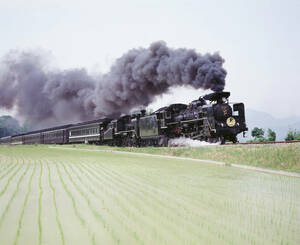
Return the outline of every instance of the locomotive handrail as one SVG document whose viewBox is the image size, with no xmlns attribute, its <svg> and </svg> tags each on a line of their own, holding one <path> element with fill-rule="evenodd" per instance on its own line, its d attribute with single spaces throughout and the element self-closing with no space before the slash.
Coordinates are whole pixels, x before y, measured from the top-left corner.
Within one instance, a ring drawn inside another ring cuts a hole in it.
<svg viewBox="0 0 300 245">
<path fill-rule="evenodd" d="M 120 131 L 120 132 L 115 133 L 116 135 L 130 132 L 135 132 L 134 128 L 133 130 Z"/>
<path fill-rule="evenodd" d="M 182 123 L 190 122 L 201 121 L 205 119 L 203 118 L 198 118 L 200 119 L 195 119 L 183 121 L 180 122 Z"/>
</svg>

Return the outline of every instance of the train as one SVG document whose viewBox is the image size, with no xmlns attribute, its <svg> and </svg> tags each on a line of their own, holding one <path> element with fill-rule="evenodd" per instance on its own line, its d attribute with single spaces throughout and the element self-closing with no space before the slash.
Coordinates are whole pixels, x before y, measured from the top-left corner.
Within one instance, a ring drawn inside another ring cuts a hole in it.
<svg viewBox="0 0 300 245">
<path fill-rule="evenodd" d="M 146 110 L 140 110 L 129 115 L 124 115 L 116 119 L 105 118 L 77 123 L 64 125 L 56 127 L 33 131 L 21 134 L 0 138 L 0 144 L 10 144 L 14 145 L 25 144 L 67 144 L 84 143 L 115 146 L 134 146 L 138 147 L 147 146 L 168 146 L 171 139 L 183 137 L 201 141 L 206 141 L 211 143 L 218 142 L 222 144 L 228 142 L 237 143 L 237 134 L 244 133 L 248 130 L 245 119 L 245 109 L 243 103 L 229 103 L 230 92 L 222 92 L 215 92 L 202 96 L 188 104 L 178 103 L 163 107 L 151 113 L 146 113 Z"/>
</svg>

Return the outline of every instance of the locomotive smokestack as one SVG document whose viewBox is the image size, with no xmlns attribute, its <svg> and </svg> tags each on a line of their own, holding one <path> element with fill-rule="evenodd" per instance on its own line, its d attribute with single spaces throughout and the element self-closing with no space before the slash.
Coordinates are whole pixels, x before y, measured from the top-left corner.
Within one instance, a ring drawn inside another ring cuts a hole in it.
<svg viewBox="0 0 300 245">
<path fill-rule="evenodd" d="M 0 107 L 8 109 L 16 108 L 19 117 L 26 119 L 34 125 L 47 126 L 81 120 L 87 120 L 105 116 L 116 117 L 123 113 L 129 113 L 133 108 L 149 105 L 156 97 L 168 91 L 172 86 L 191 86 L 195 88 L 210 89 L 214 91 L 224 91 L 226 72 L 222 66 L 224 61 L 218 53 L 202 55 L 191 49 L 169 49 L 164 42 L 155 42 L 147 48 L 132 49 L 116 60 L 108 73 L 99 78 L 93 77 L 87 73 L 85 69 L 75 69 L 63 71 L 48 71 L 45 57 L 38 53 L 13 51 L 4 56 L 0 62 Z"/>
</svg>

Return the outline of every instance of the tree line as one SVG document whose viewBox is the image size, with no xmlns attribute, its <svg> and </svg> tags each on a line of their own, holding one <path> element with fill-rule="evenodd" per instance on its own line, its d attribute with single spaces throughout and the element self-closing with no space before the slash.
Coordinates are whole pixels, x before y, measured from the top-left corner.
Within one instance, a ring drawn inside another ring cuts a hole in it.
<svg viewBox="0 0 300 245">
<path fill-rule="evenodd" d="M 257 142 L 276 141 L 276 133 L 272 129 L 268 128 L 266 137 L 265 134 L 265 130 L 262 128 L 255 127 L 251 132 L 251 136 L 255 139 L 251 141 L 253 141 Z M 300 131 L 299 131 L 291 129 L 288 132 L 286 138 L 285 136 L 285 141 L 300 140 Z"/>
<path fill-rule="evenodd" d="M 10 136 L 13 135 L 27 132 L 29 129 L 29 127 L 25 124 L 22 126 L 21 127 L 19 121 L 11 116 L 5 115 L 4 116 L 0 116 L 0 137 Z"/>
</svg>

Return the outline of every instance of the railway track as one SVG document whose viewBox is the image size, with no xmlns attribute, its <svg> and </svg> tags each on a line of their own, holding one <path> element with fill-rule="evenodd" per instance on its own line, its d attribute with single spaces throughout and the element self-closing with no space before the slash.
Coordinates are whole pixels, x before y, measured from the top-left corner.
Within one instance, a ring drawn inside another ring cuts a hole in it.
<svg viewBox="0 0 300 245">
<path fill-rule="evenodd" d="M 234 143 L 224 144 L 227 145 L 260 145 L 275 144 L 287 144 L 296 143 L 300 143 L 300 140 L 296 140 L 292 141 L 282 141 L 266 142 L 247 142 L 232 144 Z"/>
</svg>

